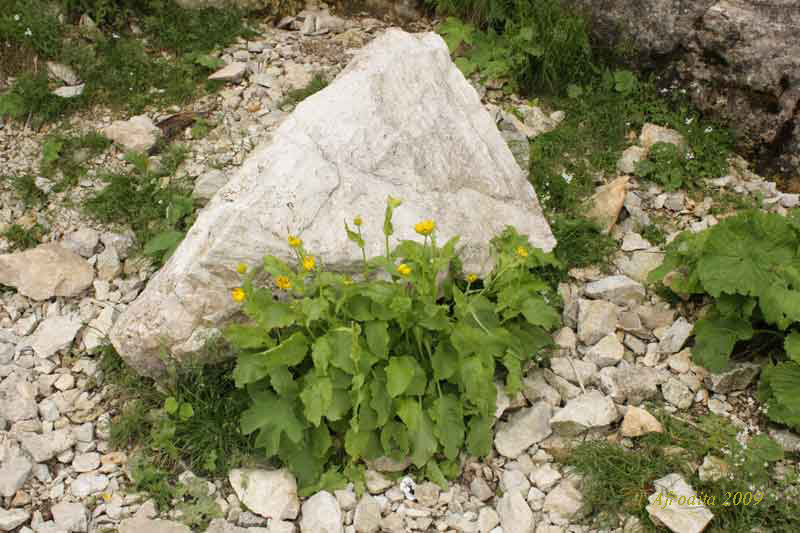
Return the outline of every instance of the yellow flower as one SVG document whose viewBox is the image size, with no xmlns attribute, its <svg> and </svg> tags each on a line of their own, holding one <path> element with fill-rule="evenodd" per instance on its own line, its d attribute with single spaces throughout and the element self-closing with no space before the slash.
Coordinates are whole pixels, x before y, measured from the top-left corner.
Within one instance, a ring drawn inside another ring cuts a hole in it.
<svg viewBox="0 0 800 533">
<path fill-rule="evenodd" d="M 237 302 L 241 302 L 245 300 L 246 295 L 243 289 L 241 288 L 236 288 L 231 291 L 231 293 L 232 299 Z"/>
<path fill-rule="evenodd" d="M 315 267 L 315 260 L 313 256 L 306 256 L 303 260 L 303 266 L 306 271 L 310 271 L 314 269 Z"/>
<path fill-rule="evenodd" d="M 430 235 L 434 231 L 435 227 L 435 222 L 431 219 L 421 221 L 415 225 L 415 230 L 418 234 L 426 236 Z"/>
<path fill-rule="evenodd" d="M 112 494 L 108 492 L 102 492 L 101 495 L 102 499 L 107 503 L 112 499 Z"/>
<path fill-rule="evenodd" d="M 516 249 L 516 254 L 520 257 L 525 258 L 529 256 L 527 249 L 522 246 L 518 246 Z"/>
<path fill-rule="evenodd" d="M 477 279 L 477 275 L 475 274 L 469 274 L 467 277 L 467 281 L 471 283 L 475 282 Z"/>
<path fill-rule="evenodd" d="M 400 275 L 405 276 L 409 276 L 411 273 L 411 267 L 404 263 L 401 264 L 397 266 L 397 271 Z"/>
<path fill-rule="evenodd" d="M 247 265 L 243 263 L 239 263 L 236 268 L 237 272 L 241 274 L 245 274 L 247 271 Z"/>
<path fill-rule="evenodd" d="M 290 247 L 295 248 L 299 248 L 302 244 L 302 240 L 296 236 L 294 235 L 289 235 L 288 239 L 288 243 Z"/>
<path fill-rule="evenodd" d="M 398 198 L 395 198 L 391 196 L 389 196 L 387 200 L 388 205 L 392 207 L 392 208 L 396 208 L 402 204 L 402 200 Z"/>
<path fill-rule="evenodd" d="M 356 216 L 353 221 L 354 225 L 358 227 L 359 227 L 362 225 L 363 221 L 361 217 L 362 216 Z"/>
<path fill-rule="evenodd" d="M 280 288 L 286 290 L 290 289 L 291 287 L 291 283 L 287 276 L 278 276 L 275 280 L 276 285 Z"/>
</svg>

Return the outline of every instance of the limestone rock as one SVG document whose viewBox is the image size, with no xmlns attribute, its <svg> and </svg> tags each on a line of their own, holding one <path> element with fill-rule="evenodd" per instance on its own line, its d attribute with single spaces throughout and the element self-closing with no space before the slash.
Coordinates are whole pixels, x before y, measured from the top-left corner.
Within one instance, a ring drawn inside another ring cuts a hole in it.
<svg viewBox="0 0 800 533">
<path fill-rule="evenodd" d="M 611 425 L 619 419 L 619 413 L 613 401 L 598 391 L 590 391 L 570 401 L 551 418 L 550 424 L 554 432 L 559 435 L 569 437 L 575 436 L 591 429 L 603 429 Z"/>
<path fill-rule="evenodd" d="M 71 503 L 62 501 L 52 506 L 51 510 L 55 524 L 61 529 L 68 532 L 86 532 L 88 529 L 88 511 L 85 505 L 81 503 Z"/>
<path fill-rule="evenodd" d="M 601 299 L 610 301 L 621 306 L 632 307 L 637 303 L 641 303 L 645 297 L 645 290 L 642 284 L 626 276 L 616 275 L 604 278 L 587 284 L 585 288 L 585 293 L 588 298 Z"/>
<path fill-rule="evenodd" d="M 551 414 L 551 406 L 544 402 L 539 402 L 530 408 L 521 410 L 511 415 L 508 422 L 501 422 L 496 432 L 494 443 L 498 453 L 506 457 L 515 458 L 521 454 L 532 445 L 544 439 L 551 434 L 550 422 Z"/>
<path fill-rule="evenodd" d="M 681 316 L 669 328 L 666 333 L 661 339 L 659 346 L 661 353 L 671 354 L 680 351 L 685 343 L 691 335 L 693 326 Z"/>
<path fill-rule="evenodd" d="M 551 251 L 555 243 L 533 190 L 502 139 L 474 89 L 453 64 L 445 42 L 434 33 L 410 34 L 392 28 L 366 46 L 329 86 L 301 102 L 275 132 L 271 141 L 257 148 L 204 209 L 174 254 L 135 302 L 129 306 L 111 332 L 111 340 L 122 357 L 141 373 L 157 375 L 164 371 L 163 349 L 178 361 L 201 348 L 203 341 L 239 309 L 228 292 L 240 282 L 234 267 L 240 262 L 257 265 L 267 253 L 290 261 L 293 255 L 286 242 L 286 229 L 298 234 L 332 271 L 351 271 L 357 269 L 362 257 L 343 232 L 342 221 L 360 213 L 364 220 L 368 256 L 383 254 L 383 239 L 372 238 L 380 233 L 387 196 L 403 198 L 404 204 L 394 212 L 395 239 L 417 239 L 412 226 L 421 219 L 434 218 L 441 243 L 459 233 L 464 270 L 482 275 L 491 269 L 488 241 L 510 224 L 540 249 Z"/>
<path fill-rule="evenodd" d="M 631 146 L 625 150 L 624 150 L 620 158 L 617 163 L 617 170 L 624 174 L 632 174 L 635 172 L 637 163 L 646 158 L 647 150 L 639 146 Z"/>
<path fill-rule="evenodd" d="M 138 115 L 126 121 L 116 121 L 104 129 L 102 133 L 108 138 L 120 145 L 126 150 L 141 152 L 145 152 L 154 146 L 161 134 L 161 130 L 157 127 L 150 118 L 145 115 Z"/>
<path fill-rule="evenodd" d="M 692 488 L 679 474 L 673 473 L 654 481 L 655 492 L 648 499 L 650 503 L 646 508 L 651 518 L 658 523 L 662 523 L 675 533 L 701 533 L 713 518 L 713 513 L 695 496 L 695 492 Z M 683 504 L 677 501 L 683 496 Z M 674 493 L 670 499 L 670 492 Z"/>
<path fill-rule="evenodd" d="M 31 456 L 35 462 L 40 463 L 48 461 L 60 453 L 68 449 L 75 444 L 76 440 L 69 429 L 59 429 L 46 434 L 26 433 L 21 434 L 19 438 L 21 445 Z"/>
<path fill-rule="evenodd" d="M 557 375 L 574 384 L 584 384 L 582 385 L 593 384 L 596 380 L 598 371 L 598 367 L 594 362 L 586 360 L 571 360 L 566 357 L 552 357 L 550 361 L 551 370 Z"/>
<path fill-rule="evenodd" d="M 609 233 L 616 222 L 625 200 L 629 180 L 629 176 L 621 176 L 609 183 L 598 188 L 590 199 L 589 202 L 591 206 L 587 213 L 587 217 L 595 219 L 605 233 Z"/>
<path fill-rule="evenodd" d="M 655 143 L 665 143 L 672 144 L 680 148 L 686 148 L 686 141 L 680 133 L 672 129 L 648 123 L 643 126 L 640 136 L 639 142 L 645 149 L 649 151 Z"/>
<path fill-rule="evenodd" d="M 296 518 L 300 508 L 295 477 L 286 469 L 275 470 L 235 469 L 229 473 L 229 480 L 238 498 L 248 509 L 257 514 L 267 518 L 292 520 Z"/>
<path fill-rule="evenodd" d="M 560 482 L 553 490 L 548 493 L 543 506 L 543 510 L 554 513 L 565 519 L 571 520 L 580 517 L 585 511 L 582 494 L 572 481 L 565 479 Z"/>
<path fill-rule="evenodd" d="M 693 404 L 694 395 L 687 385 L 676 378 L 672 377 L 667 382 L 662 385 L 662 393 L 666 401 L 680 409 L 687 409 Z"/>
<path fill-rule="evenodd" d="M 617 365 L 622 359 L 624 355 L 624 347 L 616 335 L 612 333 L 604 337 L 587 351 L 586 356 L 587 360 L 591 361 L 598 367 L 602 368 Z"/>
<path fill-rule="evenodd" d="M 374 533 L 378 532 L 380 528 L 381 514 L 380 505 L 372 496 L 365 494 L 357 504 L 353 518 L 353 523 L 356 533 Z"/>
<path fill-rule="evenodd" d="M 30 475 L 33 466 L 30 460 L 22 454 L 14 454 L 13 456 L 5 458 L 0 466 L 0 496 L 7 498 L 11 498 L 23 485 Z"/>
<path fill-rule="evenodd" d="M 533 533 L 535 528 L 533 514 L 529 506 L 521 494 L 515 490 L 504 494 L 498 503 L 497 508 L 503 533 Z"/>
<path fill-rule="evenodd" d="M 210 200 L 217 191 L 228 182 L 229 176 L 223 171 L 216 169 L 212 169 L 199 176 L 196 180 L 192 194 L 194 198 L 205 201 Z"/>
<path fill-rule="evenodd" d="M 7 510 L 0 507 L 0 531 L 14 531 L 19 526 L 27 522 L 30 517 L 30 512 L 23 509 L 15 509 Z"/>
<path fill-rule="evenodd" d="M 76 296 L 91 285 L 94 278 L 94 270 L 85 260 L 73 252 L 57 244 L 47 243 L 22 252 L 0 255 L 0 284 L 17 288 L 20 293 L 35 300 L 44 300 L 57 296 L 69 297 Z"/>
<path fill-rule="evenodd" d="M 591 345 L 596 343 L 607 335 L 615 332 L 618 321 L 618 308 L 613 303 L 601 300 L 592 300 L 580 299 L 579 304 L 578 327 L 578 337 L 583 343 Z"/>
<path fill-rule="evenodd" d="M 141 517 L 135 517 L 133 518 L 124 520 L 120 523 L 118 533 L 191 533 L 191 529 L 185 525 L 180 523 L 166 520 L 145 518 Z"/>
<path fill-rule="evenodd" d="M 214 81 L 239 81 L 247 71 L 247 64 L 239 61 L 231 63 L 209 75 L 208 79 Z"/>
<path fill-rule="evenodd" d="M 28 343 L 33 349 L 37 356 L 43 358 L 47 358 L 53 355 L 57 352 L 70 346 L 76 335 L 82 326 L 79 315 L 66 315 L 49 317 L 40 323 L 33 335 L 28 338 Z"/>
<path fill-rule="evenodd" d="M 635 280 L 642 283 L 646 283 L 648 275 L 651 271 L 660 266 L 664 258 L 664 254 L 660 252 L 656 252 L 640 250 L 634 252 L 629 256 L 626 254 L 619 254 L 614 263 L 622 273 Z"/>
<path fill-rule="evenodd" d="M 658 394 L 658 386 L 665 381 L 664 376 L 658 371 L 652 368 L 642 367 L 629 367 L 625 368 L 607 367 L 600 370 L 599 377 L 601 389 L 617 403 L 627 402 L 632 405 L 640 405 L 643 401 L 655 398 Z"/>
<path fill-rule="evenodd" d="M 745 389 L 753 381 L 760 371 L 760 366 L 752 363 L 738 363 L 729 370 L 718 374 L 709 373 L 704 380 L 706 387 L 712 391 L 720 394 L 724 394 Z"/>
<path fill-rule="evenodd" d="M 321 491 L 316 493 L 304 502 L 302 506 L 302 518 L 300 522 L 300 529 L 302 533 L 343 533 L 343 519 L 341 510 L 335 497 L 330 493 L 326 491 Z"/>
<path fill-rule="evenodd" d="M 621 436 L 630 438 L 642 436 L 651 433 L 659 433 L 663 432 L 663 427 L 658 420 L 645 409 L 630 405 L 627 409 L 620 428 Z"/>
</svg>

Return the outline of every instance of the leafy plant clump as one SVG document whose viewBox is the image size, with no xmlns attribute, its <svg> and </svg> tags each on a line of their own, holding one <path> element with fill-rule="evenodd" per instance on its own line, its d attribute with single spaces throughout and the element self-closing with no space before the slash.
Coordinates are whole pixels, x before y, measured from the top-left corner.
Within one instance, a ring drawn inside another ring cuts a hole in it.
<svg viewBox="0 0 800 533">
<path fill-rule="evenodd" d="M 484 456 L 491 451 L 496 395 L 495 379 L 503 379 L 510 394 L 520 389 L 523 370 L 552 341 L 548 332 L 559 324 L 559 314 L 548 302 L 552 289 L 531 270 L 556 263 L 553 257 L 529 246 L 527 239 L 510 228 L 491 241 L 496 269 L 483 281 L 472 275 L 458 281 L 457 237 L 439 246 L 433 220 L 421 221 L 415 228 L 425 242 L 402 241 L 391 251 L 388 240 L 394 232 L 391 216 L 401 201 L 389 198 L 383 226 L 387 254 L 367 260 L 359 216 L 354 220 L 355 230 L 344 224 L 349 238 L 362 250 L 364 272 L 361 281 L 323 270 L 318 259 L 304 249 L 299 237 L 288 237 L 298 263 L 297 270 L 274 256 L 266 256 L 263 268 L 271 277 L 281 296 L 275 298 L 272 287 L 257 287 L 258 268 L 245 273 L 242 285 L 231 294 L 251 321 L 229 327 L 225 336 L 239 351 L 234 379 L 251 397 L 251 406 L 241 417 L 242 432 L 256 435 L 256 446 L 289 466 L 306 492 L 343 485 L 345 477 L 358 478 L 359 461 L 388 457 L 401 460 L 407 457 L 426 477 L 441 484 L 458 472 L 457 458 L 463 447 L 472 456 Z M 383 281 L 372 278 L 376 273 L 388 279 Z"/>
<path fill-rule="evenodd" d="M 704 295 L 713 299 L 708 311 L 694 326 L 695 344 L 693 350 L 693 359 L 713 372 L 724 371 L 738 342 L 766 340 L 765 348 L 777 364 L 769 364 L 763 369 L 759 392 L 767 407 L 767 415 L 772 419 L 796 428 L 800 427 L 800 299 L 800 220 L 796 211 L 788 217 L 752 210 L 725 219 L 712 228 L 695 234 L 684 232 L 668 245 L 664 263 L 650 274 L 650 281 L 660 281 L 678 295 Z"/>
<path fill-rule="evenodd" d="M 101 177 L 109 184 L 84 202 L 84 210 L 91 216 L 101 222 L 129 225 L 136 235 L 139 243 L 143 243 L 143 252 L 159 262 L 165 261 L 177 247 L 193 222 L 195 211 L 194 203 L 187 189 L 175 185 L 161 186 L 162 178 L 173 175 L 185 156 L 185 150 L 177 145 L 163 156 L 159 169 L 153 169 L 148 157 L 142 154 L 128 153 L 125 159 L 133 165 L 133 171 L 125 174 L 109 174 Z"/>
</svg>

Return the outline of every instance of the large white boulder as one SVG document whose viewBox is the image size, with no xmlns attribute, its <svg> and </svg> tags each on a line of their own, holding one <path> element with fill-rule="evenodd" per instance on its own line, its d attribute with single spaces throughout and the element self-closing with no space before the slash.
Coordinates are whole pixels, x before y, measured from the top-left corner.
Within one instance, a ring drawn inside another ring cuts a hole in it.
<svg viewBox="0 0 800 533">
<path fill-rule="evenodd" d="M 445 42 L 435 33 L 413 34 L 392 28 L 367 45 L 328 87 L 303 101 L 275 132 L 271 141 L 256 148 L 235 175 L 211 200 L 172 257 L 115 325 L 110 336 L 117 351 L 139 372 L 156 376 L 164 370 L 163 353 L 179 361 L 200 348 L 237 309 L 228 292 L 241 282 L 235 268 L 239 262 L 258 265 L 268 253 L 287 259 L 293 257 L 286 241 L 288 232 L 301 236 L 306 249 L 323 260 L 327 268 L 340 271 L 357 270 L 362 255 L 347 239 L 342 222 L 361 214 L 369 257 L 383 253 L 382 220 L 388 195 L 405 200 L 393 218 L 397 239 L 416 239 L 413 226 L 421 219 L 435 218 L 440 243 L 459 233 L 465 272 L 487 273 L 491 268 L 488 241 L 510 224 L 529 237 L 532 244 L 549 252 L 556 242 L 542 213 L 534 189 L 525 178 L 475 91 L 451 61 Z"/>
</svg>

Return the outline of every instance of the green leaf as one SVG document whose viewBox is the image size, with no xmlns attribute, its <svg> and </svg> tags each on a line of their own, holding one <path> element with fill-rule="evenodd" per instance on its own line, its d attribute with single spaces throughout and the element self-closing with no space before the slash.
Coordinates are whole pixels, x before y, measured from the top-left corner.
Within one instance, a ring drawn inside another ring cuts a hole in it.
<svg viewBox="0 0 800 533">
<path fill-rule="evenodd" d="M 489 417 L 472 416 L 468 424 L 467 449 L 469 454 L 476 457 L 485 457 L 492 451 L 492 425 L 493 415 Z"/>
<path fill-rule="evenodd" d="M 379 426 L 386 424 L 392 413 L 391 397 L 388 395 L 385 377 L 381 376 L 375 375 L 370 385 L 370 393 L 371 398 L 370 405 L 375 411 L 377 415 L 377 422 Z"/>
<path fill-rule="evenodd" d="M 790 359 L 796 363 L 800 364 L 800 332 L 794 331 L 787 335 L 785 340 L 784 345 L 787 355 Z"/>
<path fill-rule="evenodd" d="M 224 331 L 224 337 L 236 348 L 242 350 L 248 350 L 266 348 L 274 346 L 275 342 L 262 327 L 248 324 L 231 324 L 226 327 Z"/>
<path fill-rule="evenodd" d="M 268 332 L 274 329 L 288 327 L 298 319 L 287 302 L 280 302 L 275 299 L 271 291 L 260 288 L 256 288 L 251 291 L 243 305 L 243 311 L 263 328 Z"/>
<path fill-rule="evenodd" d="M 331 381 L 328 377 L 313 377 L 308 380 L 300 395 L 300 398 L 304 406 L 304 413 L 307 420 L 315 426 L 319 426 L 323 415 L 325 414 L 333 399 L 333 387 Z"/>
<path fill-rule="evenodd" d="M 204 67 L 210 70 L 216 70 L 220 68 L 226 64 L 223 60 L 207 54 L 201 54 L 194 58 L 194 62 L 199 65 Z"/>
<path fill-rule="evenodd" d="M 446 457 L 451 460 L 456 458 L 465 438 L 464 418 L 461 401 L 455 395 L 449 394 L 444 394 L 434 401 L 430 413 L 432 418 L 435 423 L 434 430 L 434 434 L 442 445 Z"/>
<path fill-rule="evenodd" d="M 179 404 L 176 398 L 172 396 L 170 396 L 165 399 L 164 404 L 164 411 L 168 414 L 173 415 L 178 412 Z"/>
<path fill-rule="evenodd" d="M 381 428 L 380 439 L 384 452 L 389 456 L 401 458 L 407 456 L 410 450 L 410 446 L 409 435 L 405 425 L 397 421 L 393 420 L 387 423 Z"/>
<path fill-rule="evenodd" d="M 239 356 L 236 367 L 233 373 L 237 388 L 248 384 L 255 382 L 267 376 L 272 368 L 283 366 L 292 367 L 303 361 L 308 351 L 308 340 L 302 332 L 296 332 L 277 346 L 265 351 L 252 354 L 244 354 Z"/>
<path fill-rule="evenodd" d="M 265 390 L 251 391 L 252 405 L 242 413 L 240 422 L 242 433 L 248 435 L 258 430 L 259 434 L 256 442 L 257 446 L 264 448 L 268 457 L 276 455 L 280 449 L 281 439 L 284 434 L 292 443 L 299 444 L 302 440 L 305 426 L 296 413 L 294 404 L 289 400 L 279 397 L 271 391 Z"/>
<path fill-rule="evenodd" d="M 297 395 L 299 388 L 287 366 L 277 366 L 272 369 L 269 376 L 271 385 L 280 396 L 285 397 L 292 397 Z"/>
<path fill-rule="evenodd" d="M 449 485 L 437 462 L 432 460 L 427 463 L 425 471 L 425 476 L 431 481 L 436 484 L 444 491 L 448 490 Z"/>
<path fill-rule="evenodd" d="M 182 403 L 178 412 L 179 418 L 184 421 L 190 419 L 194 414 L 193 406 L 189 403 Z"/>
<path fill-rule="evenodd" d="M 390 396 L 394 399 L 404 393 L 413 394 L 420 394 L 424 393 L 425 383 L 425 373 L 415 358 L 408 356 L 399 356 L 390 358 L 389 363 L 386 369 L 387 379 L 387 389 Z M 423 383 L 420 392 L 419 381 L 421 377 Z M 414 388 L 411 384 L 416 381 Z"/>
<path fill-rule="evenodd" d="M 310 430 L 310 448 L 313 455 L 318 458 L 324 458 L 331 446 L 332 440 L 328 426 L 324 423 L 315 427 Z"/>
<path fill-rule="evenodd" d="M 752 437 L 748 443 L 747 447 L 751 455 L 752 461 L 759 463 L 774 462 L 784 459 L 784 451 L 781 445 L 765 434 L 760 434 Z"/>
<path fill-rule="evenodd" d="M 742 340 L 747 340 L 753 337 L 753 330 L 750 324 L 742 319 L 732 318 L 706 318 L 698 321 L 694 326 L 695 344 L 692 352 L 695 362 L 716 373 L 724 371 L 727 367 L 730 355 L 736 342 Z"/>
<path fill-rule="evenodd" d="M 163 254 L 167 259 L 184 238 L 185 232 L 174 230 L 168 230 L 157 234 L 146 243 L 143 250 L 144 254 L 151 256 Z"/>
<path fill-rule="evenodd" d="M 521 310 L 523 315 L 528 322 L 534 325 L 539 326 L 549 331 L 554 329 L 561 324 L 561 320 L 560 315 L 556 309 L 547 303 L 540 297 L 530 297 L 522 302 Z"/>
<path fill-rule="evenodd" d="M 433 433 L 433 425 L 428 415 L 423 410 L 419 402 L 415 399 L 404 397 L 397 401 L 397 413 L 408 429 L 411 444 L 412 452 L 411 458 L 414 465 L 421 469 L 427 463 L 436 451 L 438 447 L 437 441 Z"/>
<path fill-rule="evenodd" d="M 299 489 L 297 494 L 302 498 L 306 498 L 320 491 L 327 491 L 332 493 L 337 490 L 344 489 L 348 483 L 348 478 L 336 469 L 329 469 L 323 473 L 317 482 Z"/>
<path fill-rule="evenodd" d="M 455 374 L 458 369 L 458 354 L 449 342 L 443 341 L 437 345 L 432 357 L 431 362 L 434 373 L 434 379 L 441 381 L 449 379 Z"/>
<path fill-rule="evenodd" d="M 348 239 L 356 244 L 361 249 L 363 249 L 365 245 L 363 238 L 357 233 L 351 230 L 345 220 L 344 224 L 346 232 Z"/>
<path fill-rule="evenodd" d="M 369 321 L 364 326 L 364 330 L 366 337 L 368 346 L 371 352 L 380 359 L 387 359 L 390 338 L 388 332 L 388 323 L 384 321 Z"/>
<path fill-rule="evenodd" d="M 349 374 L 355 374 L 355 368 L 353 358 L 353 351 L 354 333 L 353 329 L 341 327 L 329 330 L 323 337 L 329 346 L 330 350 L 329 355 L 329 361 L 331 365 Z"/>
</svg>

